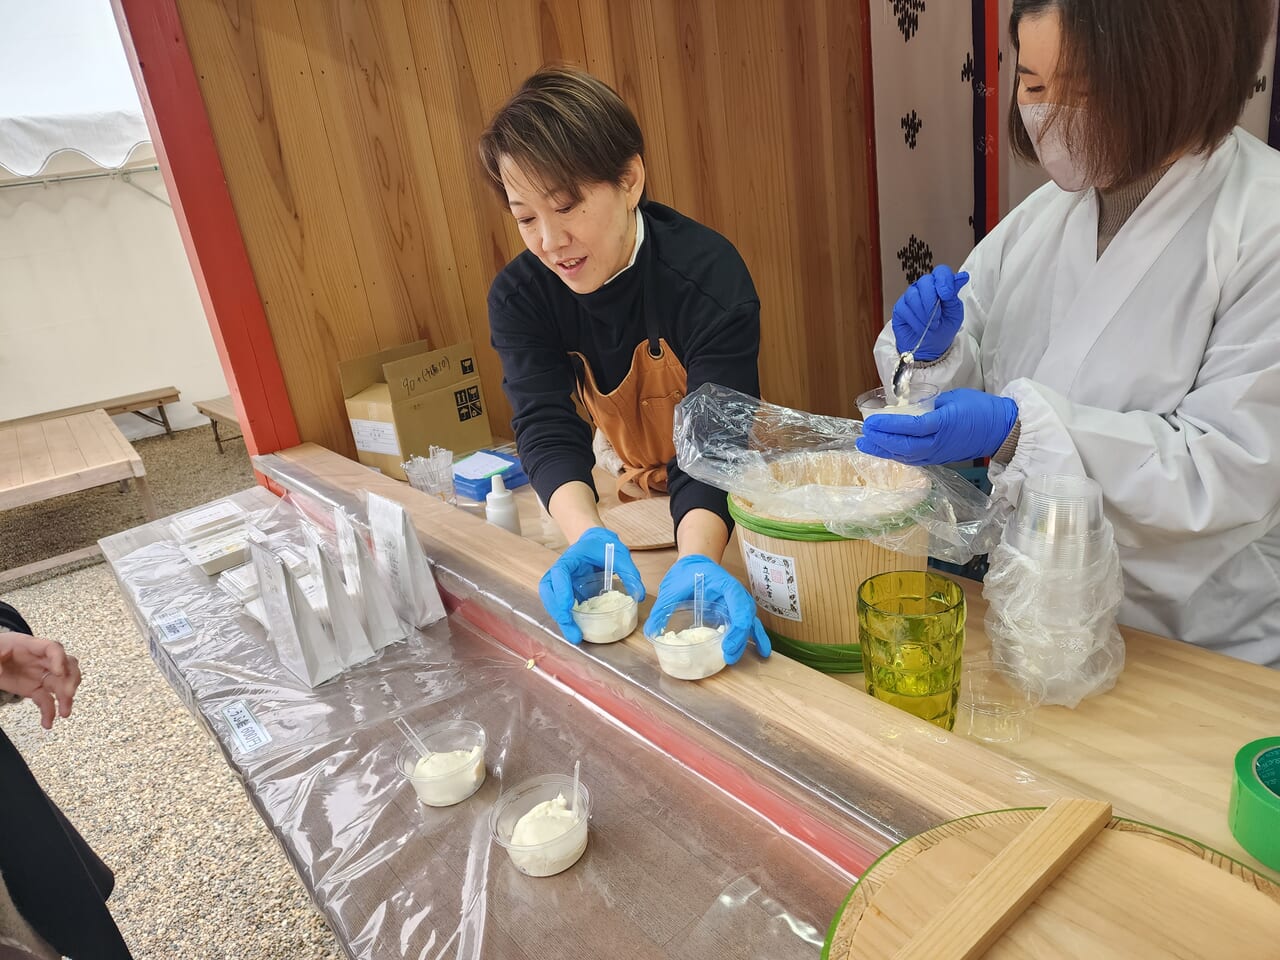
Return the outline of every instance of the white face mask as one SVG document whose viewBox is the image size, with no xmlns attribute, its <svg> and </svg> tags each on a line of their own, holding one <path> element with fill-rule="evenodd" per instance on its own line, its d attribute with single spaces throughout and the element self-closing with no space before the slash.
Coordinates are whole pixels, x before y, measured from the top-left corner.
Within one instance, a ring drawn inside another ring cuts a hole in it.
<svg viewBox="0 0 1280 960">
<path fill-rule="evenodd" d="M 1058 186 L 1067 192 L 1079 192 L 1091 186 L 1087 171 L 1083 169 L 1067 148 L 1064 132 L 1068 125 L 1081 123 L 1083 111 L 1079 108 L 1055 106 L 1047 103 L 1019 104 L 1020 114 L 1041 165 Z M 1058 119 L 1048 130 L 1044 130 L 1050 109 L 1058 110 Z"/>
</svg>

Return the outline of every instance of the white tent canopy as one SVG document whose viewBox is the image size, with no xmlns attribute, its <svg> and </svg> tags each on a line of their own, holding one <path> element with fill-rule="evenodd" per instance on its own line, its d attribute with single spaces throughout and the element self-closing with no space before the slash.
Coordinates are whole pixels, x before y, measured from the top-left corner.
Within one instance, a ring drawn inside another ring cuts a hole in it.
<svg viewBox="0 0 1280 960">
<path fill-rule="evenodd" d="M 0 179 L 44 177 L 154 163 L 150 137 L 118 35 L 108 0 L 0 0 L 0 123 Z"/>
<path fill-rule="evenodd" d="M 166 408 L 171 422 L 179 429 L 207 422 L 189 402 L 224 395 L 228 389 L 151 145 L 109 0 L 0 0 L 0 420 L 37 415 L 171 385 L 179 389 L 184 401 Z M 129 438 L 158 429 L 129 414 L 116 421 Z"/>
</svg>

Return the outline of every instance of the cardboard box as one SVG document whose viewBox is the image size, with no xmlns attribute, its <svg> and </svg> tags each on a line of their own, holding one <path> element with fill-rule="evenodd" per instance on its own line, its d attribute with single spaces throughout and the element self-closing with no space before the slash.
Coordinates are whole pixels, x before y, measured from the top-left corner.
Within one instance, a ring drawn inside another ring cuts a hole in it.
<svg viewBox="0 0 1280 960">
<path fill-rule="evenodd" d="M 407 478 L 400 465 L 412 455 L 426 455 L 431 445 L 449 448 L 457 457 L 491 444 L 491 436 L 474 352 L 470 341 L 431 351 L 426 341 L 419 341 L 339 363 L 340 379 L 359 461 L 403 481 Z"/>
</svg>

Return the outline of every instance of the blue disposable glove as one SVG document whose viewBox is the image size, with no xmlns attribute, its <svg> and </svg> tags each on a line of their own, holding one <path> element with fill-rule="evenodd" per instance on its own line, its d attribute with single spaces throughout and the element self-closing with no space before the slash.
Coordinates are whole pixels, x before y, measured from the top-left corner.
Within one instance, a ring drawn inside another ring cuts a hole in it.
<svg viewBox="0 0 1280 960">
<path fill-rule="evenodd" d="M 658 597 L 645 626 L 645 633 L 651 635 L 661 632 L 677 605 L 692 600 L 694 591 L 694 575 L 704 573 L 704 596 L 707 601 L 715 601 L 726 607 L 730 622 L 721 643 L 726 664 L 736 663 L 743 655 L 749 639 L 753 639 L 762 657 L 769 657 L 772 646 L 762 624 L 756 615 L 756 602 L 743 585 L 720 566 L 706 556 L 691 554 L 676 561 L 661 582 Z"/>
<path fill-rule="evenodd" d="M 1010 434 L 1018 418 L 1018 406 L 1012 399 L 969 389 L 958 389 L 943 393 L 937 398 L 934 411 L 918 416 L 879 414 L 867 418 L 856 448 L 864 453 L 917 466 L 951 463 L 989 457 L 996 453 Z"/>
<path fill-rule="evenodd" d="M 913 351 L 916 360 L 926 362 L 937 360 L 947 351 L 963 323 L 964 307 L 957 295 L 970 278 L 967 273 L 954 274 L 948 266 L 940 265 L 910 286 L 895 304 L 892 313 L 892 326 L 898 353 Z M 940 299 L 942 306 L 925 334 L 925 328 Z"/>
<path fill-rule="evenodd" d="M 633 561 L 629 551 L 614 532 L 605 528 L 597 527 L 586 530 L 573 545 L 567 548 L 542 578 L 539 584 L 539 593 L 545 609 L 558 624 L 565 639 L 574 644 L 582 643 L 582 632 L 573 619 L 572 610 L 575 600 L 587 598 L 575 596 L 573 581 L 579 577 L 604 570 L 605 544 L 612 542 L 615 546 L 614 571 L 629 589 L 638 589 L 637 601 L 644 600 L 644 590 L 640 574 Z"/>
</svg>

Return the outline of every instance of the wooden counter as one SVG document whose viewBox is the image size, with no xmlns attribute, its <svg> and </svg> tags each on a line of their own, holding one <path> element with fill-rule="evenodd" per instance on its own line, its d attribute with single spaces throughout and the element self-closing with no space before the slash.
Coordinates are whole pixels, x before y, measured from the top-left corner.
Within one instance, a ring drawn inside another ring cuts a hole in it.
<svg viewBox="0 0 1280 960">
<path fill-rule="evenodd" d="M 832 763 L 856 764 L 895 790 L 917 798 L 941 820 L 989 809 L 1040 804 L 1057 795 L 1084 795 L 1112 801 L 1118 814 L 1140 819 L 1201 841 L 1275 877 L 1240 848 L 1228 830 L 1227 813 L 1232 763 L 1236 751 L 1250 740 L 1280 732 L 1280 673 L 1177 642 L 1126 629 L 1127 665 L 1115 689 L 1072 710 L 1053 706 L 1038 711 L 1034 733 L 1023 742 L 992 749 L 922 723 L 861 693 L 861 675 L 841 679 L 824 675 L 779 655 L 762 662 L 749 653 L 741 664 L 701 683 L 719 696 L 759 714 L 765 722 L 805 740 Z M 476 558 L 486 557 L 495 582 L 519 585 L 531 592 L 553 557 L 546 547 L 485 524 L 463 510 L 454 510 L 323 448 L 307 444 L 279 456 L 346 490 L 372 489 L 405 503 L 421 530 L 470 544 Z M 526 486 L 518 493 L 525 536 L 563 546 L 552 525 L 542 525 L 538 503 Z M 980 652 L 988 646 L 982 624 L 985 606 L 976 583 L 969 590 L 968 651 Z M 675 552 L 636 552 L 635 558 L 652 596 Z M 740 576 L 742 569 L 736 544 L 731 543 L 725 565 Z M 650 657 L 647 643 L 637 634 L 624 643 Z"/>
</svg>

